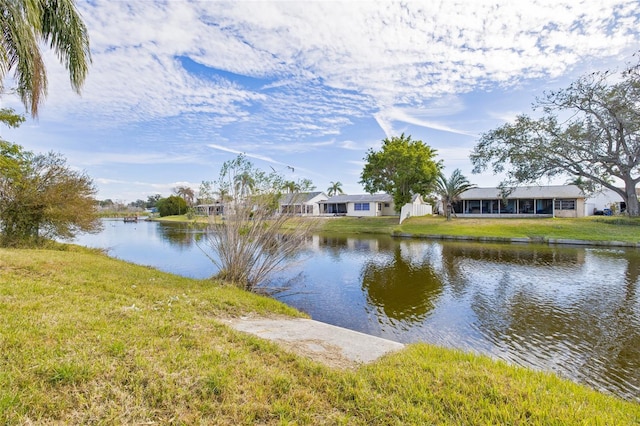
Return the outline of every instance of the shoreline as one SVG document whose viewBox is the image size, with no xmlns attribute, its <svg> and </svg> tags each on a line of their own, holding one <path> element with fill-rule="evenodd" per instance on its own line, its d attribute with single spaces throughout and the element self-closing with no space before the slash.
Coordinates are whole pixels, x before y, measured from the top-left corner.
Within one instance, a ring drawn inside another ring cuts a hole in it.
<svg viewBox="0 0 640 426">
<path fill-rule="evenodd" d="M 393 238 L 407 238 L 441 240 L 468 241 L 513 244 L 536 244 L 557 245 L 569 245 L 603 247 L 630 248 L 640 248 L 640 237 L 635 241 L 627 241 L 599 239 L 563 238 L 557 237 L 535 236 L 530 237 L 524 236 L 518 236 L 462 235 L 441 234 L 414 232 L 407 232 L 402 230 L 405 224 L 399 225 L 388 222 L 381 227 L 376 226 L 376 222 L 385 222 L 386 217 L 381 218 L 371 218 L 367 220 L 348 218 L 330 223 L 328 227 L 324 226 L 316 232 L 332 234 L 337 232 L 343 234 L 347 233 L 387 235 Z M 165 218 L 154 217 L 145 219 L 146 220 L 167 223 L 194 223 L 193 219 L 189 220 L 184 217 L 169 216 Z M 431 220 L 438 220 L 431 217 L 418 226 L 428 229 Z M 339 222 L 348 223 L 345 228 L 333 228 Z M 507 222 L 514 219 L 501 219 Z M 450 226 L 457 226 L 453 222 Z"/>
<path fill-rule="evenodd" d="M 577 245 L 584 246 L 607 247 L 636 248 L 640 248 L 640 243 L 617 241 L 595 240 L 566 239 L 556 238 L 541 238 L 519 237 L 510 238 L 508 237 L 483 237 L 430 234 L 393 233 L 392 233 L 391 236 L 395 238 L 409 238 L 422 239 L 445 240 L 484 242 L 516 244 L 536 244 L 559 245 Z"/>
</svg>

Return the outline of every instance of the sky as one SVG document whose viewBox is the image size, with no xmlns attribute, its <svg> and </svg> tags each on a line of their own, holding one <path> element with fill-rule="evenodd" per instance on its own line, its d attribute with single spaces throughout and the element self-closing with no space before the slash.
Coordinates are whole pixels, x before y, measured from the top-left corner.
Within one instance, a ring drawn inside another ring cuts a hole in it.
<svg viewBox="0 0 640 426">
<path fill-rule="evenodd" d="M 421 1 L 229 1 L 78 0 L 76 4 L 89 31 L 92 63 L 80 96 L 71 89 L 68 73 L 57 61 L 54 53 L 44 47 L 49 79 L 49 92 L 37 119 L 29 118 L 19 129 L 0 128 L 0 137 L 35 152 L 59 151 L 73 168 L 88 173 L 98 189 L 97 197 L 126 203 L 158 194 L 167 197 L 177 186 L 189 186 L 196 191 L 202 181 L 216 181 L 222 164 L 242 153 L 259 169 L 279 172 L 288 180 L 310 179 L 319 191 L 326 191 L 332 182 L 341 182 L 345 194 L 365 193 L 359 179 L 368 149 L 380 150 L 383 139 L 405 134 L 434 148 L 447 176 L 458 167 L 471 182 L 480 186 L 496 186 L 505 176 L 473 173 L 469 155 L 482 134 L 502 125 L 522 113 L 532 114 L 532 103 L 546 91 L 565 88 L 582 75 L 595 71 L 618 70 L 639 60 L 634 54 L 640 49 L 640 2 L 620 0 L 523 0 L 501 1 L 469 0 Z M 5 93 L 0 100 L 2 106 L 26 112 L 18 100 Z"/>
</svg>

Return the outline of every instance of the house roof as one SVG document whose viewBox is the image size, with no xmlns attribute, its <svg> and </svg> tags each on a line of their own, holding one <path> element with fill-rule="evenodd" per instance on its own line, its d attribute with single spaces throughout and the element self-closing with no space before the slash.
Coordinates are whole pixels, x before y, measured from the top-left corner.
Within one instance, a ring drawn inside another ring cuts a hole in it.
<svg viewBox="0 0 640 426">
<path fill-rule="evenodd" d="M 316 191 L 318 192 L 291 193 L 283 194 L 281 201 L 281 204 L 285 205 L 292 204 L 303 204 L 308 202 L 320 195 L 324 195 L 325 199 L 327 197 L 322 191 Z"/>
<path fill-rule="evenodd" d="M 516 187 L 506 194 L 506 198 L 517 198 L 521 199 L 528 198 L 585 198 L 584 194 L 580 188 L 574 185 L 558 185 L 554 186 L 536 186 Z M 503 198 L 500 189 L 495 187 L 489 188 L 479 188 L 475 187 L 468 190 L 461 194 L 460 199 L 466 200 L 475 199 L 496 199 Z"/>
<path fill-rule="evenodd" d="M 322 203 L 332 204 L 337 203 L 346 203 L 353 202 L 357 203 L 368 202 L 382 202 L 389 203 L 393 202 L 392 196 L 388 194 L 360 194 L 350 195 L 342 194 L 340 195 L 332 196 Z"/>
</svg>

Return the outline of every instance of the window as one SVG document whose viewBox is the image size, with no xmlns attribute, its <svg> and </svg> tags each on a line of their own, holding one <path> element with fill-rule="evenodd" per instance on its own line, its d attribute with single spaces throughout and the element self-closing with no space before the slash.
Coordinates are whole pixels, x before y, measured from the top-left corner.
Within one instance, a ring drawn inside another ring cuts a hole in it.
<svg viewBox="0 0 640 426">
<path fill-rule="evenodd" d="M 512 214 L 516 213 L 516 201 L 515 199 L 511 199 L 505 200 L 504 199 L 500 201 L 500 213 L 503 214 Z"/>
<path fill-rule="evenodd" d="M 370 206 L 369 203 L 355 203 L 355 208 L 354 206 L 355 211 L 368 211 L 370 210 Z"/>
<path fill-rule="evenodd" d="M 575 210 L 576 208 L 576 200 L 574 199 L 556 199 L 555 202 L 555 209 L 558 210 Z"/>
<path fill-rule="evenodd" d="M 536 213 L 539 214 L 551 214 L 553 211 L 553 200 L 549 199 L 538 199 L 540 200 L 536 200 Z"/>
<path fill-rule="evenodd" d="M 481 203 L 480 200 L 468 200 L 466 203 L 466 212 L 464 213 L 475 214 L 479 214 L 480 212 Z"/>
<path fill-rule="evenodd" d="M 534 208 L 534 200 L 532 199 L 519 199 L 518 201 L 519 209 L 518 213 L 525 214 L 531 214 L 535 213 Z"/>
<path fill-rule="evenodd" d="M 497 214 L 498 212 L 498 206 L 499 200 L 482 200 L 481 203 L 481 212 L 484 214 Z"/>
</svg>

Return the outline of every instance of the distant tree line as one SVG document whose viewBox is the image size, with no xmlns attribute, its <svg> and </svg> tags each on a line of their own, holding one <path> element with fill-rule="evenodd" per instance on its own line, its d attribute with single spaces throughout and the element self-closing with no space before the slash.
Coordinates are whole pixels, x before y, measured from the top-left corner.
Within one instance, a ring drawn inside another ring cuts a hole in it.
<svg viewBox="0 0 640 426">
<path fill-rule="evenodd" d="M 156 207 L 158 201 L 163 197 L 159 194 L 156 194 L 148 197 L 146 201 L 141 199 L 126 204 L 122 201 L 109 199 L 99 200 L 98 199 L 97 204 L 100 208 L 102 210 L 117 212 L 128 210 L 139 210 L 152 209 Z"/>
</svg>

